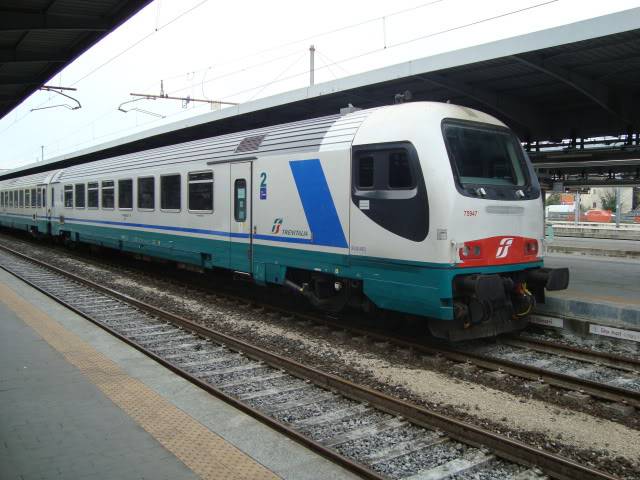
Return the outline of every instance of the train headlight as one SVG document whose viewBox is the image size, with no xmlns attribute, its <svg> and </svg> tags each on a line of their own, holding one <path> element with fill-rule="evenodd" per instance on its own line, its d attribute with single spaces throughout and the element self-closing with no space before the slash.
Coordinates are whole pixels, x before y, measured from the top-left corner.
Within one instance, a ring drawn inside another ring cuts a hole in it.
<svg viewBox="0 0 640 480">
<path fill-rule="evenodd" d="M 524 255 L 528 256 L 537 255 L 539 249 L 538 245 L 538 241 L 534 239 L 526 239 L 524 245 Z"/>
<path fill-rule="evenodd" d="M 459 256 L 461 261 L 470 260 L 476 260 L 482 258 L 482 248 L 480 242 L 465 242 L 459 249 Z"/>
</svg>

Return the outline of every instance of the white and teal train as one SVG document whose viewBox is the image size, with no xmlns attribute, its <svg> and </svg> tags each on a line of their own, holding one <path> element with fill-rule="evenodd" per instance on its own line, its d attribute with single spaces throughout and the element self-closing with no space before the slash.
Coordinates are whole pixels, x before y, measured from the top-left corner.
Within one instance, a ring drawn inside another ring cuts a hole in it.
<svg viewBox="0 0 640 480">
<path fill-rule="evenodd" d="M 358 111 L 183 143 L 25 176 L 10 172 L 0 177 L 0 224 L 4 226 L 169 260 L 203 269 L 220 268 L 236 272 L 260 284 L 279 284 L 296 290 L 320 308 L 336 311 L 348 305 L 395 311 L 422 318 L 435 335 L 455 339 L 485 336 L 521 328 L 536 299 L 544 302 L 544 289 L 563 289 L 568 285 L 568 271 L 543 268 L 542 250 L 543 219 L 540 189 L 531 165 L 516 136 L 496 119 L 482 112 L 449 104 L 418 102 Z"/>
</svg>

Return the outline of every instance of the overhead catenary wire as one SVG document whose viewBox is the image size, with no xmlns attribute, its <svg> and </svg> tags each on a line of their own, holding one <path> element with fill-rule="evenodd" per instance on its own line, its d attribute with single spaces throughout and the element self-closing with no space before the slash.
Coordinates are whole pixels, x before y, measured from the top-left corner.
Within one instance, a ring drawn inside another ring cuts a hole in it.
<svg viewBox="0 0 640 480">
<path fill-rule="evenodd" d="M 272 84 L 277 82 L 284 74 L 290 70 L 305 56 L 306 52 L 303 52 L 291 63 L 277 75 L 271 83 L 266 84 L 251 97 L 250 97 L 248 101 L 252 100 L 260 94 L 268 86 Z"/>
<path fill-rule="evenodd" d="M 263 55 L 266 53 L 284 48 L 344 31 L 379 21 L 384 18 L 392 17 L 448 1 L 449 0 L 433 0 L 418 5 L 389 13 L 383 16 L 379 16 L 351 24 L 339 27 L 319 33 L 304 37 L 277 45 L 253 52 L 244 56 L 239 57 L 229 61 L 212 65 L 196 71 L 198 72 L 210 68 L 214 66 L 218 68 L 222 66 L 240 62 L 249 58 Z M 164 78 L 164 80 L 170 80 L 182 77 L 185 73 L 181 73 L 173 76 Z M 278 57 L 279 60 L 286 57 Z M 262 61 L 259 65 L 265 64 Z M 291 56 L 292 54 L 286 55 Z"/>
<path fill-rule="evenodd" d="M 113 56 L 90 71 L 77 80 L 72 83 L 74 86 L 103 68 L 141 43 L 162 30 L 195 10 L 209 1 L 210 0 L 201 0 L 200 2 L 181 13 L 167 22 L 157 27 L 151 32 L 147 34 L 115 55 Z"/>
<path fill-rule="evenodd" d="M 448 28 L 435 32 L 399 42 L 394 44 L 390 44 L 385 48 L 376 48 L 359 54 L 344 58 L 335 62 L 318 67 L 316 70 L 320 70 L 368 56 L 376 53 L 412 43 L 418 41 L 477 25 L 519 13 L 561 1 L 559 0 L 548 0 L 546 1 L 525 7 L 471 22 L 466 24 Z M 225 96 L 225 98 L 232 98 L 239 95 L 250 92 L 258 88 L 272 85 L 275 81 L 270 82 L 236 92 Z M 286 77 L 281 78 L 277 81 L 284 81 L 308 74 L 308 69 Z M 181 91 L 179 89 L 171 93 Z"/>
<path fill-rule="evenodd" d="M 394 48 L 459 30 L 527 11 L 561 1 L 559 0 L 549 0 L 539 3 L 518 9 L 505 12 L 501 14 L 483 18 L 479 20 L 448 28 L 395 43 L 389 44 L 385 47 L 381 47 L 366 51 L 331 63 L 315 69 L 320 70 L 358 59 L 380 52 L 393 49 Z M 271 85 L 275 82 L 271 81 L 263 84 L 225 96 L 229 98 L 267 86 Z M 308 74 L 308 70 L 289 76 L 280 79 L 279 81 L 285 81 L 303 75 Z M 233 73 L 212 78 L 202 83 L 209 83 L 233 74 Z M 171 91 L 172 95 L 191 88 L 191 86 L 176 89 Z"/>
</svg>

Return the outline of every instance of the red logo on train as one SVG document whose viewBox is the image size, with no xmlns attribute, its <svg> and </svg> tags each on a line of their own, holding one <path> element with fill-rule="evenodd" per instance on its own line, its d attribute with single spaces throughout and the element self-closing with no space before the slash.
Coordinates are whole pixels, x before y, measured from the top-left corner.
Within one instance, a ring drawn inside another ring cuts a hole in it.
<svg viewBox="0 0 640 480">
<path fill-rule="evenodd" d="M 471 267 L 522 263 L 538 261 L 538 253 L 539 247 L 537 239 L 515 236 L 497 236 L 483 239 L 469 241 L 465 242 L 458 252 L 460 260 L 459 267 Z"/>
</svg>

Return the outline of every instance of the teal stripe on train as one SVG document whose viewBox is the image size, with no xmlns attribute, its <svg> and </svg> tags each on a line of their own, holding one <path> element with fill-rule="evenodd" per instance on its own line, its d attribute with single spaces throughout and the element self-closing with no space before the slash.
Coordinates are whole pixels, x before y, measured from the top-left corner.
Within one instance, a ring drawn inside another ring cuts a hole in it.
<svg viewBox="0 0 640 480">
<path fill-rule="evenodd" d="M 345 278 L 362 280 L 365 293 L 378 307 L 441 319 L 453 319 L 452 296 L 452 280 L 457 274 L 496 273 L 542 267 L 542 262 L 517 265 L 506 265 L 491 267 L 465 268 L 463 272 L 450 264 L 443 264 L 393 260 L 380 258 L 307 251 L 280 246 L 270 246 L 254 244 L 253 259 L 253 274 L 258 283 L 283 283 L 287 268 L 321 271 Z M 62 231 L 70 233 L 72 240 L 84 242 L 136 253 L 209 268 L 217 267 L 234 270 L 242 268 L 236 259 L 248 258 L 248 244 L 224 239 L 193 237 L 168 233 L 82 224 L 53 222 L 52 234 L 56 235 Z M 19 218 L 0 215 L 0 224 L 22 229 L 42 223 L 28 218 Z"/>
</svg>

